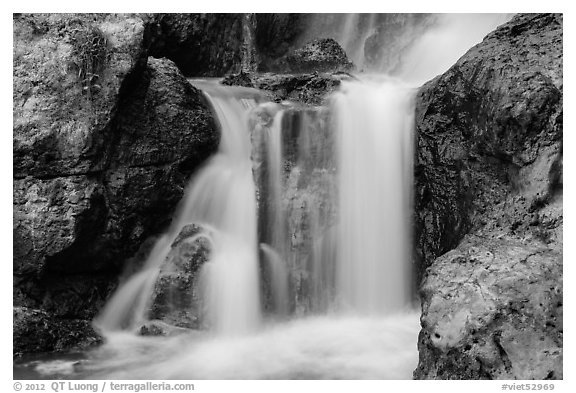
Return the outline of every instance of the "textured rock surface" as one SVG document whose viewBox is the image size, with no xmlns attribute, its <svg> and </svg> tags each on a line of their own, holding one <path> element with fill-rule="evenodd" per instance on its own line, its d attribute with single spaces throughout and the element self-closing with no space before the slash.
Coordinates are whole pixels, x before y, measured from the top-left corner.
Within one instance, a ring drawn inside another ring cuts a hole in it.
<svg viewBox="0 0 576 393">
<path fill-rule="evenodd" d="M 354 68 L 353 63 L 349 61 L 345 52 L 339 44 L 334 39 L 328 38 L 314 40 L 280 58 L 271 66 L 273 71 L 285 73 L 300 73 L 323 72 L 343 72 L 350 71 Z"/>
<path fill-rule="evenodd" d="M 160 58 L 166 57 L 174 61 L 186 76 L 220 76 L 230 72 L 239 72 L 241 68 L 243 51 L 243 14 L 153 14 L 147 22 L 146 39 L 149 46 L 149 55 Z"/>
<path fill-rule="evenodd" d="M 424 300 L 422 326 L 419 342 L 421 350 L 420 365 L 415 374 L 416 378 L 461 379 L 562 379 L 562 368 L 563 322 L 562 275 L 562 251 L 533 240 L 521 240 L 509 237 L 494 238 L 470 235 L 455 249 L 438 258 L 430 270 L 421 289 Z"/>
<path fill-rule="evenodd" d="M 54 318 L 90 320 L 106 298 L 125 259 L 134 253 L 145 238 L 162 230 L 167 223 L 189 177 L 200 163 L 216 149 L 219 139 L 210 113 L 201 94 L 188 83 L 171 61 L 146 58 L 143 46 L 144 22 L 136 16 L 92 15 L 19 15 L 14 18 L 14 143 L 13 151 L 14 181 L 13 233 L 14 237 L 14 304 L 48 312 Z M 40 346 L 30 346 L 29 350 L 39 350 Z"/>
<path fill-rule="evenodd" d="M 421 272 L 428 266 L 422 286 L 422 329 L 419 342 L 420 361 L 415 378 L 437 378 L 472 379 L 480 378 L 537 379 L 562 377 L 562 133 L 562 17 L 557 15 L 518 15 L 518 16 L 486 37 L 482 43 L 473 48 L 446 73 L 423 86 L 417 97 L 416 236 Z M 457 246 L 456 250 L 437 258 Z"/>
<path fill-rule="evenodd" d="M 263 72 L 270 71 L 275 61 L 288 53 L 297 43 L 299 39 L 309 27 L 310 18 L 310 14 L 294 13 L 268 13 L 255 13 L 256 21 L 255 42 L 258 53 L 258 70 Z"/>
<path fill-rule="evenodd" d="M 491 207 L 505 200 L 507 194 L 516 193 L 526 196 L 528 204 L 542 204 L 561 184 L 562 130 L 562 20 L 552 15 L 545 16 L 531 15 L 518 17 L 491 34 L 480 44 L 472 49 L 447 72 L 424 86 L 418 94 L 416 120 L 417 125 L 416 206 L 419 232 L 417 238 L 425 265 L 431 263 L 435 257 L 456 246 L 461 237 L 473 228 L 481 226 Z"/>
<path fill-rule="evenodd" d="M 13 127 L 14 131 L 13 148 L 14 176 L 19 179 L 29 175 L 37 177 L 49 177 L 83 174 L 101 169 L 105 161 L 106 137 L 110 137 L 110 131 L 107 127 L 120 94 L 121 83 L 137 66 L 145 61 L 142 45 L 143 23 L 138 17 L 106 15 L 97 16 L 79 15 L 36 14 L 15 16 L 13 22 L 14 39 L 13 54 Z"/>
<path fill-rule="evenodd" d="M 208 261 L 212 247 L 207 232 L 197 225 L 189 225 L 184 227 L 171 246 L 171 250 L 161 267 L 152 297 L 149 318 L 155 320 L 159 320 L 169 325 L 184 328 L 200 328 L 201 304 L 200 286 L 197 281 L 200 267 Z M 165 335 L 164 330 L 155 325 L 144 326 L 144 335 Z"/>
<path fill-rule="evenodd" d="M 92 328 L 89 321 L 82 319 L 62 319 L 54 318 L 44 311 L 25 307 L 14 307 L 13 312 L 13 350 L 14 356 L 20 356 L 26 353 L 36 352 L 57 351 L 55 352 L 68 350 L 70 347 L 85 348 L 101 343 L 102 339 Z"/>
<path fill-rule="evenodd" d="M 263 73 L 253 73 L 251 74 L 243 73 L 227 75 L 221 82 L 226 85 L 235 85 L 249 87 L 255 87 L 268 93 L 270 100 L 275 102 L 288 101 L 292 101 L 309 105 L 326 105 L 328 102 L 329 95 L 338 89 L 342 80 L 354 78 L 349 73 L 321 73 L 316 72 L 308 74 L 285 74 Z"/>
</svg>

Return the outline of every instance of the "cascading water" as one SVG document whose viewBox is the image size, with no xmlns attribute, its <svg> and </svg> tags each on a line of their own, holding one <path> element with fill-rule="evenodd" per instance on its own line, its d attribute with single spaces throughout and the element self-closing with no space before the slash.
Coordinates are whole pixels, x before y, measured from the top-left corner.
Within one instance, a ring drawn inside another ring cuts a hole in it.
<svg viewBox="0 0 576 393">
<path fill-rule="evenodd" d="M 254 90 L 218 86 L 212 82 L 194 81 L 195 85 L 206 92 L 222 131 L 219 150 L 192 179 L 168 232 L 159 238 L 140 271 L 126 281 L 108 303 L 95 323 L 106 335 L 107 343 L 91 353 L 80 368 L 82 377 L 101 378 L 221 379 L 226 378 L 339 378 L 410 379 L 417 362 L 418 313 L 411 310 L 412 293 L 410 227 L 415 87 L 441 72 L 506 17 L 498 15 L 476 17 L 474 25 L 461 23 L 457 16 L 440 16 L 426 34 L 402 39 L 404 51 L 392 77 L 359 76 L 359 80 L 343 82 L 327 109 L 290 107 L 269 103 L 253 108 L 259 99 Z M 199 288 L 204 330 L 193 330 L 170 337 L 143 337 L 133 333 L 148 320 L 151 300 L 164 264 L 187 225 L 196 223 L 202 230 L 187 241 L 207 238 L 210 246 L 209 260 L 200 267 L 194 287 Z M 345 35 L 338 38 L 349 43 L 367 39 L 374 26 L 359 29 L 353 25 L 367 16 L 346 18 Z M 254 125 L 249 121 L 256 111 L 260 120 Z M 268 313 L 283 317 L 268 319 Z M 369 17 L 372 24 L 382 18 Z"/>
<path fill-rule="evenodd" d="M 202 299 L 206 309 L 205 323 L 218 333 L 225 334 L 244 333 L 254 331 L 260 323 L 260 303 L 258 287 L 259 278 L 257 250 L 256 215 L 256 192 L 252 175 L 251 150 L 245 106 L 255 105 L 252 98 L 237 99 L 226 90 L 216 87 L 214 83 L 198 83 L 209 92 L 207 96 L 220 123 L 221 139 L 218 151 L 192 180 L 168 232 L 160 237 L 146 261 L 142 270 L 123 284 L 112 298 L 96 321 L 96 325 L 106 331 L 124 329 L 135 330 L 146 321 L 150 303 L 161 264 L 165 261 L 173 243 L 184 226 L 194 223 L 207 227 L 212 245 L 210 261 L 201 268 L 199 286 L 204 289 Z"/>
<path fill-rule="evenodd" d="M 412 143 L 413 117 L 412 90 L 395 82 L 372 81 L 361 83 L 347 83 L 334 98 L 333 108 L 336 119 L 338 149 L 339 193 L 338 205 L 339 213 L 336 272 L 336 296 L 344 309 L 364 314 L 384 314 L 400 310 L 408 305 L 411 299 L 409 224 Z"/>
</svg>

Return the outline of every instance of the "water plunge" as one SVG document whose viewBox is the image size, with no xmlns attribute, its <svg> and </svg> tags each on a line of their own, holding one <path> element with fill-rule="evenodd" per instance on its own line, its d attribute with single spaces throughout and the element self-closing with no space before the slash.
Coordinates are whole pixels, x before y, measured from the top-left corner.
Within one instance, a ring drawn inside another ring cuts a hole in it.
<svg viewBox="0 0 576 393">
<path fill-rule="evenodd" d="M 211 88 L 207 95 L 220 125 L 221 139 L 218 152 L 204 166 L 189 185 L 168 232 L 159 239 L 141 271 L 124 283 L 109 302 L 95 323 L 103 330 L 138 329 L 146 320 L 160 267 L 166 259 L 175 240 L 186 225 L 197 224 L 207 228 L 212 247 L 209 262 L 202 267 L 198 275 L 198 287 L 204 289 L 200 295 L 205 312 L 203 324 L 222 334 L 239 334 L 254 331 L 259 324 L 260 318 L 258 282 L 259 282 L 256 223 L 256 193 L 252 175 L 251 148 L 247 126 L 247 112 L 245 106 L 256 105 L 252 98 L 244 96 L 242 100 L 237 99 L 225 89 L 199 82 L 205 88 Z"/>
<path fill-rule="evenodd" d="M 417 361 L 418 312 L 411 311 L 412 291 L 410 230 L 411 224 L 414 87 L 446 69 L 466 49 L 506 17 L 482 16 L 472 30 L 452 17 L 437 17 L 440 23 L 421 36 L 403 39 L 404 55 L 396 63 L 394 74 L 401 78 L 362 76 L 361 80 L 344 82 L 328 108 L 304 108 L 268 103 L 253 89 L 222 87 L 214 81 L 192 82 L 206 93 L 221 129 L 220 150 L 193 176 L 168 231 L 159 237 L 140 271 L 123 282 L 94 323 L 105 333 L 107 343 L 89 354 L 80 368 L 83 376 L 101 378 L 376 378 L 409 379 Z M 347 51 L 354 50 L 354 58 L 366 60 L 354 42 L 369 40 L 378 17 L 368 17 L 369 24 L 360 30 L 354 25 L 367 17 L 349 16 L 339 39 L 346 41 Z M 159 318 L 169 337 L 140 337 L 147 323 Z M 184 294 L 185 300 L 160 292 L 173 280 Z M 378 71 L 384 68 L 383 63 L 371 62 Z M 459 43 L 446 45 L 448 36 Z M 196 328 L 183 333 L 182 326 Z M 450 48 L 440 53 L 438 46 Z"/>
<path fill-rule="evenodd" d="M 347 83 L 334 98 L 334 109 L 337 127 L 338 149 L 338 162 L 339 218 L 337 248 L 336 294 L 345 309 L 364 314 L 385 314 L 400 310 L 409 304 L 411 296 L 410 271 L 411 266 L 409 237 L 412 177 L 411 172 L 413 118 L 412 90 L 391 81 L 374 81 L 363 84 Z"/>
</svg>

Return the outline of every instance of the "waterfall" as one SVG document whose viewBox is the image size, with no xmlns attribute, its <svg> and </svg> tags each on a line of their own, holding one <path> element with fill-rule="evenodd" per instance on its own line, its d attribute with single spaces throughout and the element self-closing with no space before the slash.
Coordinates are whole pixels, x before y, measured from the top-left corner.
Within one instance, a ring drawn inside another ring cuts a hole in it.
<svg viewBox="0 0 576 393">
<path fill-rule="evenodd" d="M 107 335 L 108 343 L 95 352 L 88 374 L 103 377 L 187 378 L 371 378 L 410 379 L 417 364 L 418 313 L 410 306 L 413 295 L 411 224 L 414 142 L 414 98 L 418 85 L 444 71 L 468 48 L 509 16 L 482 15 L 473 20 L 440 14 L 424 33 L 412 27 L 394 50 L 401 49 L 388 76 L 361 74 L 353 80 L 343 81 L 327 107 L 305 107 L 267 102 L 253 89 L 219 86 L 216 81 L 192 81 L 206 94 L 222 133 L 218 151 L 192 178 L 168 230 L 159 237 L 140 270 L 122 283 L 94 323 Z M 198 291 L 202 330 L 156 340 L 131 334 L 150 321 L 150 307 L 163 267 L 188 224 L 196 224 L 202 232 L 187 240 L 208 239 L 210 250 L 208 259 L 199 267 L 193 285 Z M 346 16 L 338 39 L 360 59 L 365 42 L 384 17 L 353 15 Z M 378 72 L 385 67 L 376 57 L 370 62 Z M 359 29 L 360 20 L 368 23 Z M 158 360 L 153 362 L 141 353 Z"/>
<path fill-rule="evenodd" d="M 165 260 L 175 240 L 184 226 L 194 223 L 208 227 L 213 248 L 209 262 L 201 267 L 198 285 L 203 288 L 202 301 L 206 310 L 204 323 L 220 334 L 234 334 L 255 331 L 260 323 L 259 273 L 258 269 L 256 193 L 252 172 L 250 135 L 247 126 L 247 115 L 246 106 L 255 106 L 254 97 L 236 97 L 232 93 L 242 89 L 224 89 L 213 83 L 199 83 L 206 93 L 220 125 L 221 139 L 218 151 L 191 180 L 169 230 L 158 240 L 140 272 L 136 273 L 120 286 L 97 319 L 95 324 L 103 330 L 136 329 L 146 321 L 151 299 L 160 267 Z"/>
<path fill-rule="evenodd" d="M 368 83 L 347 83 L 335 97 L 333 109 L 336 115 L 336 128 L 338 145 L 339 195 L 338 201 L 339 215 L 336 270 L 336 294 L 344 309 L 366 314 L 383 314 L 397 311 L 408 305 L 411 296 L 410 267 L 410 204 L 413 115 L 412 90 L 393 82 L 372 81 Z"/>
</svg>

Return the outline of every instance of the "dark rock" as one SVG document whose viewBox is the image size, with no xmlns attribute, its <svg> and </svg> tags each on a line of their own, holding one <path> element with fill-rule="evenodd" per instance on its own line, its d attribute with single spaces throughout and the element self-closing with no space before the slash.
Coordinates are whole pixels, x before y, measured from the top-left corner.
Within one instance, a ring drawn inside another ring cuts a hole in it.
<svg viewBox="0 0 576 393">
<path fill-rule="evenodd" d="M 268 93 L 270 100 L 275 102 L 288 101 L 292 101 L 309 105 L 326 105 L 330 94 L 336 91 L 339 87 L 342 80 L 350 79 L 354 77 L 343 72 L 329 74 L 325 73 L 299 74 L 285 74 L 261 73 L 229 75 L 221 83 L 228 85 L 237 85 L 249 87 L 255 87 Z"/>
<path fill-rule="evenodd" d="M 424 269 L 438 256 L 455 247 L 463 236 L 474 228 L 480 227 L 492 207 L 506 200 L 508 195 L 523 195 L 528 205 L 537 204 L 550 198 L 561 185 L 562 127 L 562 25 L 554 15 L 521 15 L 496 30 L 459 60 L 450 70 L 423 86 L 417 96 L 416 123 L 417 137 L 416 186 L 416 239 Z M 528 24 L 533 26 L 523 34 L 512 35 L 515 26 Z"/>
<path fill-rule="evenodd" d="M 243 48 L 243 14 L 153 14 L 146 23 L 146 41 L 149 48 L 149 55 L 157 58 L 166 57 L 174 61 L 186 76 L 220 76 L 241 71 Z"/>
<path fill-rule="evenodd" d="M 150 55 L 156 57 L 166 57 L 174 61 L 186 76 L 222 76 L 230 73 L 262 71 L 272 71 L 271 66 L 293 49 L 306 29 L 309 18 L 309 14 L 230 14 L 152 14 L 147 17 L 145 39 Z"/>
<path fill-rule="evenodd" d="M 40 309 L 58 318 L 91 319 L 110 292 L 124 260 L 134 253 L 146 238 L 163 230 L 168 223 L 191 174 L 217 148 L 219 136 L 203 95 L 189 84 L 170 60 L 147 59 L 143 47 L 143 21 L 136 16 L 86 15 L 46 15 L 37 14 L 14 17 L 14 183 L 13 231 L 14 239 L 14 305 Z M 88 64 L 89 54 L 97 59 Z M 87 47 L 85 42 L 93 42 L 94 48 Z M 87 83 L 84 77 L 93 74 Z"/>
<path fill-rule="evenodd" d="M 492 33 L 460 59 L 451 69 L 422 87 L 417 98 L 416 125 L 417 131 L 416 194 L 416 244 L 419 252 L 420 274 L 425 277 L 421 287 L 422 303 L 422 329 L 419 340 L 420 362 L 413 376 L 420 379 L 562 379 L 562 226 L 563 222 L 562 201 L 562 16 L 546 14 L 519 15 Z"/>
<path fill-rule="evenodd" d="M 284 56 L 297 45 L 298 41 L 309 27 L 310 18 L 310 14 L 294 13 L 271 14 L 261 13 L 256 13 L 256 22 L 255 41 L 259 59 L 258 71 L 266 72 L 272 70 L 271 68 L 276 60 Z"/>
<path fill-rule="evenodd" d="M 310 42 L 298 49 L 294 50 L 278 60 L 272 67 L 272 71 L 286 73 L 300 73 L 350 71 L 355 67 L 348 59 L 345 52 L 339 44 L 334 39 L 328 38 L 323 39 L 317 39 Z"/>
<path fill-rule="evenodd" d="M 212 247 L 210 240 L 210 233 L 196 225 L 192 224 L 184 227 L 172 245 L 172 248 L 160 270 L 152 297 L 149 318 L 159 320 L 172 326 L 184 328 L 200 328 L 201 306 L 201 298 L 200 287 L 197 281 L 200 267 L 208 261 Z M 148 334 L 152 334 L 149 329 Z"/>
<path fill-rule="evenodd" d="M 240 86 L 253 88 L 254 86 L 251 78 L 249 74 L 244 72 L 239 72 L 241 73 L 228 75 L 220 82 L 225 85 L 234 86 Z"/>
<path fill-rule="evenodd" d="M 79 349 L 87 348 L 101 343 L 102 339 L 93 329 L 88 321 L 81 319 L 62 319 L 54 318 L 44 311 L 25 307 L 13 307 L 13 351 L 14 357 L 19 357 L 27 353 L 52 352 L 58 352 L 65 351 L 73 347 Z"/>
</svg>

